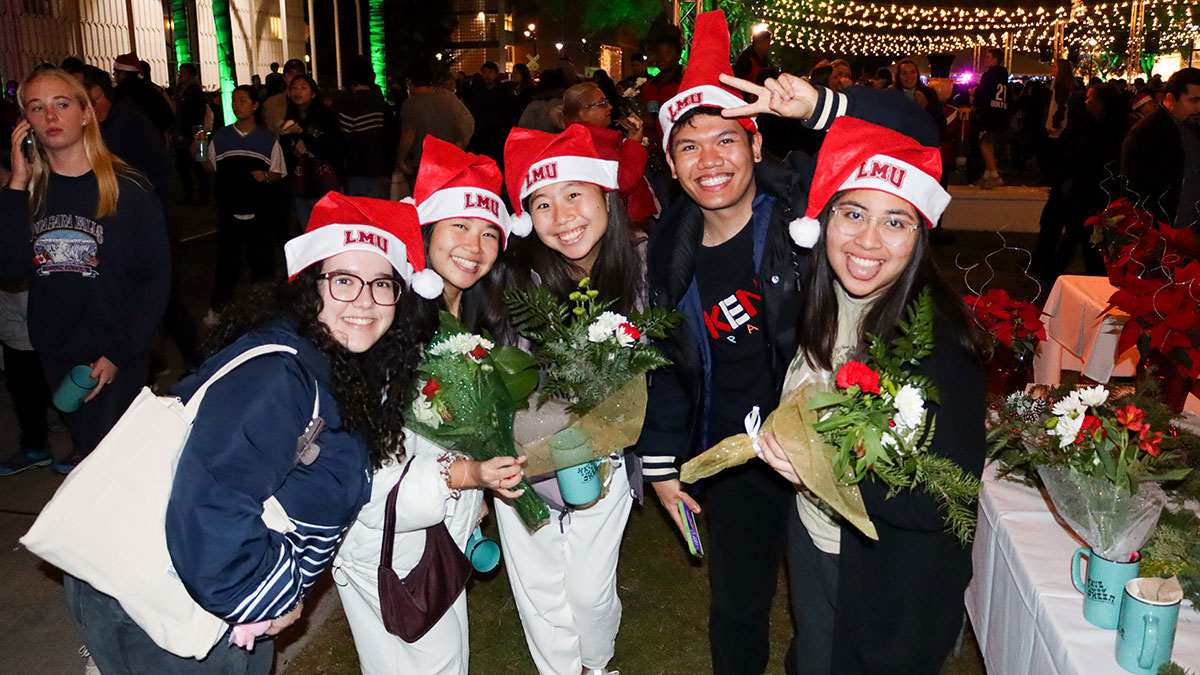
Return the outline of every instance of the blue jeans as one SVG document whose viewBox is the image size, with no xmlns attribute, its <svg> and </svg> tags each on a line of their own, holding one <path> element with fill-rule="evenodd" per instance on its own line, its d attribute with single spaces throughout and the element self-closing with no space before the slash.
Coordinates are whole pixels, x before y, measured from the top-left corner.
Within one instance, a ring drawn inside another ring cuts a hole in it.
<svg viewBox="0 0 1200 675">
<path fill-rule="evenodd" d="M 229 644 L 225 639 L 220 640 L 203 660 L 178 657 L 157 646 L 123 609 L 116 599 L 100 592 L 87 583 L 68 575 L 64 575 L 64 587 L 68 608 L 93 659 L 103 675 L 141 675 L 151 673 L 159 675 L 269 675 L 273 663 L 274 641 L 260 641 L 252 652 Z"/>
</svg>

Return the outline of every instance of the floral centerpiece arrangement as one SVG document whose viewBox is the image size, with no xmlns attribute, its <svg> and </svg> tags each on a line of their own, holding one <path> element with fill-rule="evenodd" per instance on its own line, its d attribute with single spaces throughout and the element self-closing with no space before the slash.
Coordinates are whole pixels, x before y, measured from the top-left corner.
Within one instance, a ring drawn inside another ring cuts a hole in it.
<svg viewBox="0 0 1200 675">
<path fill-rule="evenodd" d="M 1148 212 L 1121 198 L 1087 222 L 1095 227 L 1092 241 L 1101 244 L 1106 254 L 1106 265 L 1110 282 L 1119 289 L 1109 298 L 1110 305 L 1130 315 L 1119 337 L 1118 354 L 1136 345 L 1143 360 L 1140 369 L 1150 366 L 1157 368 L 1164 396 L 1177 412 L 1182 409 L 1186 396 L 1200 377 L 1200 270 L 1200 246 L 1191 228 L 1175 228 L 1157 220 Z"/>
<path fill-rule="evenodd" d="M 889 343 L 870 335 L 866 362 L 851 360 L 837 368 L 834 383 L 805 382 L 785 396 L 778 407 L 761 426 L 773 432 L 806 488 L 867 535 L 877 539 L 856 485 L 869 477 L 888 485 L 890 497 L 905 489 L 921 488 L 942 506 L 947 527 L 964 545 L 972 540 L 976 521 L 975 506 L 981 482 L 950 459 L 928 452 L 935 432 L 935 419 L 927 404 L 939 402 L 937 389 L 927 377 L 911 372 L 933 350 L 933 313 L 929 291 L 924 291 L 907 311 L 907 318 L 898 324 L 898 336 Z M 757 429 L 748 424 L 748 434 L 731 437 L 686 463 L 681 472 L 683 482 L 693 482 L 754 458 Z"/>
<path fill-rule="evenodd" d="M 659 349 L 641 338 L 664 338 L 681 319 L 679 313 L 660 308 L 652 308 L 625 316 L 608 310 L 614 302 L 599 299 L 599 291 L 590 288 L 590 278 L 583 278 L 564 303 L 542 288 L 506 293 L 505 301 L 510 310 L 514 327 L 535 346 L 536 364 L 545 374 L 537 396 L 539 407 L 552 399 L 562 402 L 572 417 L 568 425 L 588 433 L 596 457 L 618 452 L 636 442 L 645 418 L 646 394 L 645 373 L 671 363 Z M 537 442 L 524 444 L 521 448 L 529 458 L 526 470 L 531 476 L 565 467 L 554 466 L 549 451 L 549 434 Z"/>
<path fill-rule="evenodd" d="M 481 462 L 499 456 L 518 456 L 513 442 L 513 426 L 516 410 L 527 405 L 527 399 L 537 386 L 538 380 L 532 356 L 516 347 L 495 345 L 486 337 L 468 332 L 454 316 L 444 311 L 440 313 L 440 326 L 417 369 L 416 392 L 411 406 L 412 416 L 408 425 L 413 431 L 447 449 Z M 510 501 L 526 526 L 532 530 L 549 518 L 549 509 L 524 478 L 514 489 L 525 489 L 524 494 Z"/>
<path fill-rule="evenodd" d="M 978 325 L 997 342 L 997 347 L 988 366 L 989 388 L 992 394 L 1001 396 L 1018 389 L 1023 389 L 1028 383 L 1032 367 L 1032 359 L 1039 342 L 1046 339 L 1046 329 L 1041 319 L 1042 311 L 1030 303 L 1012 299 L 1004 289 L 992 289 L 982 295 L 967 295 L 962 299 L 972 311 Z"/>
<path fill-rule="evenodd" d="M 1010 395 L 993 419 L 989 433 L 990 452 L 1002 462 L 1001 475 L 1016 475 L 1027 480 L 1039 477 L 1063 519 L 1100 555 L 1110 560 L 1127 560 L 1144 544 L 1153 531 L 1166 497 L 1158 482 L 1180 480 L 1188 475 L 1186 452 L 1178 450 L 1177 432 L 1168 426 L 1169 413 L 1135 392 L 1114 396 L 1106 387 L 1098 385 L 1077 389 L 1067 386 L 1035 393 L 1017 392 Z"/>
</svg>

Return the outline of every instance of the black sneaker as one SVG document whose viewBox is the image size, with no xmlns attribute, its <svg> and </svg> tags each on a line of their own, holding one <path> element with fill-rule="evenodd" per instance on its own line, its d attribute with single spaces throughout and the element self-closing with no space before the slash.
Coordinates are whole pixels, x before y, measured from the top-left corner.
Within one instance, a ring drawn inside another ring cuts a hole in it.
<svg viewBox="0 0 1200 675">
<path fill-rule="evenodd" d="M 37 450 L 21 449 L 0 467 L 0 477 L 14 475 L 33 468 L 49 466 L 53 460 L 48 450 Z"/>
</svg>

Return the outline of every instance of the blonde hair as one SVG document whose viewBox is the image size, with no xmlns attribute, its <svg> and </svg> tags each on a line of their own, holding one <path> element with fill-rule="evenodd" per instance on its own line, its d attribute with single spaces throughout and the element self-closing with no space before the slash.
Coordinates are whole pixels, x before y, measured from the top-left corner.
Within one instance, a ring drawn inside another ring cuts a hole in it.
<svg viewBox="0 0 1200 675">
<path fill-rule="evenodd" d="M 584 82 L 568 87 L 563 96 L 563 118 L 565 123 L 578 122 L 578 115 L 587 104 L 591 103 L 587 99 L 591 92 L 600 90 L 597 84 L 590 82 Z"/>
<path fill-rule="evenodd" d="M 22 83 L 18 90 L 18 100 L 24 114 L 28 88 L 38 78 L 55 78 L 67 86 L 76 102 L 87 114 L 83 128 L 82 140 L 89 164 L 96 177 L 98 185 L 98 197 L 95 215 L 97 220 L 116 213 L 119 194 L 118 173 L 127 174 L 136 173 L 119 158 L 108 150 L 102 138 L 96 114 L 85 89 L 75 77 L 56 67 L 47 67 L 36 68 Z M 51 171 L 43 148 L 39 144 L 31 168 L 31 178 L 28 188 L 30 195 L 30 208 L 35 214 L 43 212 L 45 196 Z"/>
</svg>

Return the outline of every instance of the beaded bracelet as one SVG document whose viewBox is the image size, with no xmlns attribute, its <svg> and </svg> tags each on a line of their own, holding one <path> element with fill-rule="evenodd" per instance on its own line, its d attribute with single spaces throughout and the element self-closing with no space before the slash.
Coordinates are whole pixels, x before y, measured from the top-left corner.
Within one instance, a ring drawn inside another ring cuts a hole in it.
<svg viewBox="0 0 1200 675">
<path fill-rule="evenodd" d="M 450 468 L 452 464 L 461 458 L 459 456 L 449 453 L 445 453 L 440 454 L 437 460 L 439 467 L 439 471 L 448 489 L 450 489 L 450 497 L 457 501 L 461 496 L 461 489 L 453 487 L 451 477 Z"/>
</svg>

